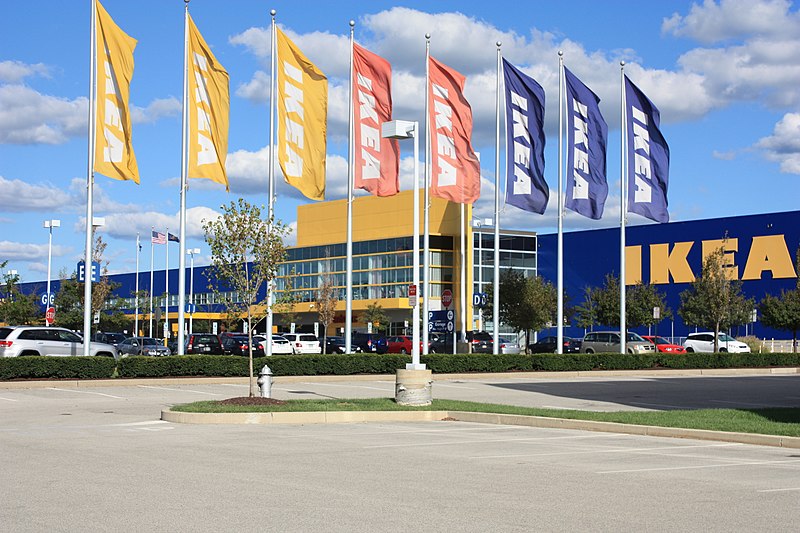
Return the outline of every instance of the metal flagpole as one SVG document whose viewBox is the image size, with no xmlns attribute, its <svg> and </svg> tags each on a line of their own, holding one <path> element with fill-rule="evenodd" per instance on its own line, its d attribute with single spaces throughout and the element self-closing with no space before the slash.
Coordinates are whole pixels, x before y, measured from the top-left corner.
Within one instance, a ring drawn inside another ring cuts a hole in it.
<svg viewBox="0 0 800 533">
<path fill-rule="evenodd" d="M 95 152 L 96 87 L 96 52 L 97 48 L 96 9 L 95 0 L 91 0 L 90 72 L 88 142 L 87 197 L 85 244 L 84 289 L 83 355 L 88 357 L 90 353 L 91 333 L 92 286 L 91 275 L 93 240 L 93 192 Z"/>
<path fill-rule="evenodd" d="M 426 356 L 429 352 L 429 308 L 430 296 L 429 231 L 429 192 L 431 176 L 431 126 L 429 118 L 430 78 L 429 73 L 430 51 L 430 34 L 426 32 L 426 63 L 425 70 L 426 74 L 425 95 L 426 151 L 424 193 L 424 226 L 423 249 L 424 258 L 423 263 L 423 320 L 422 343 L 422 354 Z"/>
<path fill-rule="evenodd" d="M 184 338 L 185 317 L 184 310 L 186 293 L 185 288 L 186 281 L 185 268 L 186 206 L 186 197 L 188 186 L 188 163 L 187 140 L 188 118 L 187 108 L 188 94 L 189 47 L 188 24 L 188 12 L 189 0 L 185 0 L 184 33 L 184 73 L 182 119 L 181 168 L 179 231 L 178 313 L 178 321 L 177 344 L 178 355 L 184 355 Z M 170 245 L 168 240 L 167 247 Z"/>
<path fill-rule="evenodd" d="M 165 251 L 166 257 L 165 280 L 165 310 L 164 317 L 165 323 L 164 334 L 165 340 L 170 333 L 169 322 L 169 268 L 169 231 L 167 226 L 166 231 Z"/>
<path fill-rule="evenodd" d="M 559 51 L 559 100 L 558 104 L 559 114 L 558 159 L 558 219 L 557 242 L 557 348 L 556 353 L 563 354 L 563 316 L 564 312 L 563 289 L 564 284 L 563 277 L 563 241 L 564 189 L 563 176 L 564 166 L 563 145 L 565 109 L 565 96 L 563 51 Z"/>
<path fill-rule="evenodd" d="M 153 302 L 154 268 L 154 247 L 153 238 L 154 226 L 151 226 L 151 251 L 150 274 L 149 298 L 150 302 L 149 309 L 149 332 L 148 336 L 152 338 L 153 336 Z"/>
<path fill-rule="evenodd" d="M 274 143 L 275 113 L 277 109 L 275 98 L 277 92 L 276 71 L 277 54 L 276 49 L 276 10 L 272 9 L 270 13 L 271 17 L 271 47 L 269 105 L 269 133 L 268 138 L 269 148 L 268 191 L 268 227 L 271 235 L 272 231 L 274 202 L 274 176 L 275 148 Z M 273 312 L 272 308 L 274 295 L 274 280 L 269 280 L 267 287 L 266 345 L 265 350 L 265 356 L 272 356 Z"/>
<path fill-rule="evenodd" d="M 620 353 L 626 353 L 626 343 L 627 339 L 626 328 L 626 299 L 625 266 L 626 229 L 625 229 L 627 206 L 626 194 L 627 140 L 625 87 L 624 80 L 624 69 L 625 61 L 620 61 L 621 99 L 621 166 L 620 189 L 621 196 L 620 217 L 620 329 Z"/>
<path fill-rule="evenodd" d="M 353 57 L 354 47 L 354 20 L 350 20 L 350 75 L 349 84 L 348 147 L 348 185 L 347 208 L 347 233 L 346 256 L 346 302 L 345 325 L 345 353 L 351 353 L 352 331 L 352 290 L 353 238 L 352 234 L 353 202 L 354 158 L 354 148 L 353 144 L 354 132 L 354 110 L 353 106 L 354 88 L 353 80 L 354 70 L 354 61 Z"/>
<path fill-rule="evenodd" d="M 495 147 L 496 151 L 495 176 L 495 199 L 494 212 L 495 224 L 494 228 L 493 287 L 493 354 L 499 354 L 500 301 L 499 280 L 499 239 L 500 217 L 499 202 L 500 180 L 500 129 L 501 83 L 502 66 L 501 61 L 501 42 L 497 40 L 497 68 L 496 91 L 496 142 Z"/>
<path fill-rule="evenodd" d="M 139 264 L 141 247 L 140 242 L 140 235 L 137 231 L 136 250 L 136 268 L 135 291 L 135 322 L 134 337 L 139 337 L 139 330 L 138 326 L 139 322 Z"/>
</svg>

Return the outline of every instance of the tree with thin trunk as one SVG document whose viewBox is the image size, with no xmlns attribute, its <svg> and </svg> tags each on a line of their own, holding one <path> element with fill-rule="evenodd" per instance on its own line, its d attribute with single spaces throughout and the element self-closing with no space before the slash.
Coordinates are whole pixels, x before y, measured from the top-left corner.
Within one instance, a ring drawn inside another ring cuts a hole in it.
<svg viewBox="0 0 800 533">
<path fill-rule="evenodd" d="M 320 283 L 317 292 L 316 304 L 318 311 L 319 320 L 322 324 L 324 333 L 321 342 L 323 349 L 323 354 L 326 354 L 326 340 L 328 327 L 334 321 L 336 307 L 339 301 L 329 269 L 327 267 L 325 271 L 320 277 Z"/>
<path fill-rule="evenodd" d="M 254 378 L 252 344 L 252 328 L 257 307 L 265 306 L 264 289 L 274 282 L 279 265 L 285 258 L 284 238 L 289 230 L 281 221 L 262 219 L 262 207 L 251 204 L 241 198 L 221 206 L 222 214 L 216 219 L 203 221 L 203 228 L 211 253 L 209 276 L 210 286 L 218 302 L 225 302 L 229 312 L 234 311 L 246 321 L 249 347 L 249 396 L 256 396 L 256 386 Z"/>
<path fill-rule="evenodd" d="M 678 313 L 686 324 L 690 324 L 714 330 L 714 353 L 719 350 L 719 333 L 733 326 L 747 323 L 755 304 L 754 300 L 745 298 L 741 291 L 741 281 L 737 281 L 730 273 L 724 246 L 712 252 L 704 259 L 701 276 L 694 281 L 690 288 L 680 293 L 681 304 Z"/>
</svg>

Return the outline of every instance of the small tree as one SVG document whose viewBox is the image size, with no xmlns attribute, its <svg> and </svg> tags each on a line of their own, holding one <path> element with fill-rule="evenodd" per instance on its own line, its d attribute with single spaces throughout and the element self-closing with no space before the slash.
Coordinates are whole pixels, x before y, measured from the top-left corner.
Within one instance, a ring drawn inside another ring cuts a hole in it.
<svg viewBox="0 0 800 533">
<path fill-rule="evenodd" d="M 521 331 L 525 331 L 526 338 L 525 347 L 529 345 L 529 330 L 540 330 L 553 321 L 556 313 L 557 299 L 557 290 L 552 284 L 539 276 L 527 277 L 520 271 L 509 269 L 502 271 L 499 280 L 500 302 L 500 321 L 493 318 L 493 306 L 488 304 L 484 311 L 486 317 L 493 320 L 497 328 L 501 322 Z M 494 301 L 493 287 L 490 287 L 488 292 L 489 302 Z"/>
<path fill-rule="evenodd" d="M 702 272 L 700 277 L 693 282 L 691 287 L 680 294 L 681 305 L 678 313 L 686 324 L 692 324 L 711 329 L 715 332 L 714 351 L 718 351 L 718 333 L 735 325 L 745 324 L 748 320 L 755 304 L 753 299 L 747 299 L 741 292 L 741 282 L 730 279 L 726 262 L 724 248 L 721 247 L 707 256 L 703 262 Z"/>
<path fill-rule="evenodd" d="M 252 335 L 255 307 L 264 301 L 261 295 L 265 286 L 272 283 L 276 276 L 278 267 L 285 257 L 285 248 L 283 240 L 287 233 L 287 227 L 279 221 L 262 219 L 261 209 L 241 198 L 236 202 L 221 206 L 222 214 L 216 219 L 203 222 L 204 237 L 211 250 L 211 263 L 209 271 L 210 285 L 218 301 L 226 301 L 221 292 L 226 289 L 237 295 L 236 302 L 231 298 L 226 299 L 228 311 L 236 311 L 240 317 L 246 317 L 249 345 L 249 395 L 256 396 L 253 366 Z"/>
<path fill-rule="evenodd" d="M 367 306 L 367 308 L 361 316 L 364 322 L 373 324 L 373 330 L 379 332 L 385 332 L 388 328 L 389 322 L 389 318 L 380 304 L 376 303 L 372 303 Z"/>
<path fill-rule="evenodd" d="M 326 344 L 325 339 L 327 335 L 328 326 L 333 322 L 337 305 L 339 300 L 330 273 L 326 270 L 320 277 L 320 284 L 317 293 L 316 303 L 318 311 L 319 320 L 323 326 L 323 338 L 321 343 L 323 347 L 323 354 L 326 354 Z"/>
</svg>

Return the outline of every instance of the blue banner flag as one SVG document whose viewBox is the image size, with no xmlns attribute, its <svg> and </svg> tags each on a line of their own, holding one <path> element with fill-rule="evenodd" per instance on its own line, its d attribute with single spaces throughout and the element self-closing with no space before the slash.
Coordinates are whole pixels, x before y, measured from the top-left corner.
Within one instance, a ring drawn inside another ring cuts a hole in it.
<svg viewBox="0 0 800 533">
<path fill-rule="evenodd" d="M 180 241 L 179 237 L 170 233 L 168 233 L 168 241 L 175 242 L 180 242 Z"/>
<path fill-rule="evenodd" d="M 601 218 L 608 193 L 608 187 L 606 177 L 606 160 L 607 126 L 599 108 L 600 99 L 574 75 L 564 67 L 566 87 L 567 142 L 567 178 L 565 207 L 585 216 L 596 220 Z"/>
<path fill-rule="evenodd" d="M 657 222 L 665 223 L 669 221 L 667 193 L 669 168 L 669 148 L 660 130 L 660 112 L 643 92 L 625 76 L 625 111 L 627 136 L 628 194 L 628 211 L 639 214 Z"/>
<path fill-rule="evenodd" d="M 505 85 L 506 119 L 506 202 L 524 210 L 541 214 L 545 212 L 549 197 L 549 188 L 544 177 L 544 150 L 545 144 L 544 121 L 545 94 L 543 88 L 533 79 L 520 71 L 503 58 L 503 68 Z"/>
</svg>

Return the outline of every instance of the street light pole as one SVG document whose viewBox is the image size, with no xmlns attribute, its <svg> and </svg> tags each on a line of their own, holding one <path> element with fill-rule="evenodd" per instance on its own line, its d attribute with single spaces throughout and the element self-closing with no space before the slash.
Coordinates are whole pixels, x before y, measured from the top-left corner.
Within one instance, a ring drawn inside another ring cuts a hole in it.
<svg viewBox="0 0 800 533">
<path fill-rule="evenodd" d="M 51 296 L 51 269 L 53 228 L 60 227 L 60 220 L 53 219 L 44 221 L 43 227 L 49 229 L 48 257 L 47 272 L 46 302 L 45 306 L 46 310 L 52 305 Z M 50 327 L 50 323 L 46 320 L 45 325 Z"/>
<path fill-rule="evenodd" d="M 186 253 L 190 256 L 190 293 L 189 300 L 190 304 L 189 315 L 189 334 L 193 334 L 193 323 L 194 303 L 193 294 L 194 260 L 194 256 L 200 253 L 200 248 L 189 249 Z"/>
</svg>

